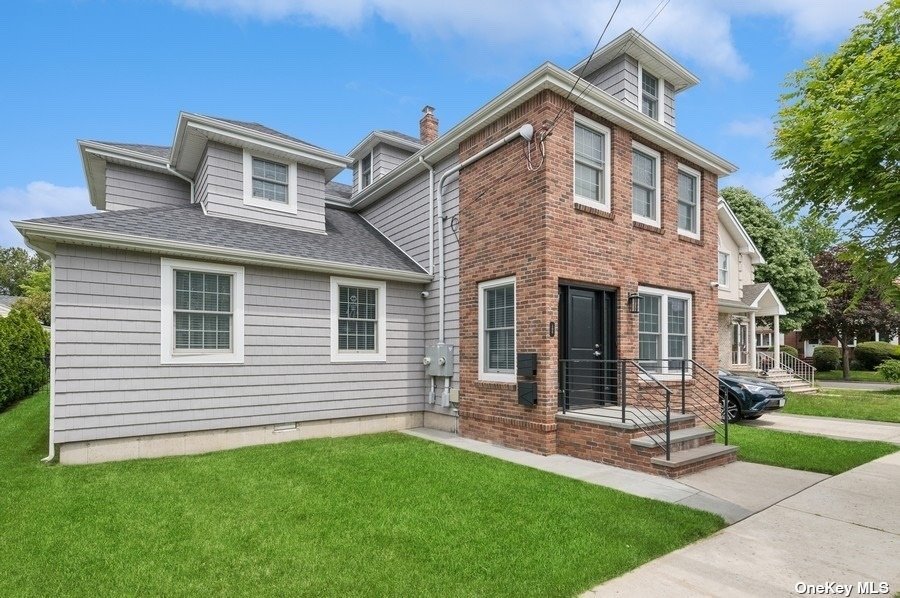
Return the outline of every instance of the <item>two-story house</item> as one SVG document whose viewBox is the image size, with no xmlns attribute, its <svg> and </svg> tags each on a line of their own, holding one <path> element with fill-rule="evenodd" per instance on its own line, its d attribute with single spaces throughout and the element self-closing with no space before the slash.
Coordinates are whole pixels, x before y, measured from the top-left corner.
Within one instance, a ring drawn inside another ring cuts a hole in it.
<svg viewBox="0 0 900 598">
<path fill-rule="evenodd" d="M 80 146 L 95 213 L 15 222 L 31 247 L 51 257 L 54 280 L 50 449 L 64 464 L 188 453 L 267 442 L 428 426 L 543 454 L 562 453 L 672 476 L 734 459 L 734 448 L 711 443 L 719 415 L 717 369 L 720 364 L 721 256 L 722 206 L 718 202 L 718 178 L 734 171 L 735 166 L 676 132 L 676 97 L 699 80 L 660 49 L 631 29 L 570 70 L 545 62 L 440 136 L 433 108 L 425 107 L 418 138 L 391 131 L 373 131 L 344 156 L 257 124 L 181 113 L 171 147 L 83 141 Z M 335 184 L 334 176 L 352 168 L 352 185 Z M 734 278 L 735 289 L 753 282 Z M 726 301 L 747 302 L 747 293 Z"/>
</svg>

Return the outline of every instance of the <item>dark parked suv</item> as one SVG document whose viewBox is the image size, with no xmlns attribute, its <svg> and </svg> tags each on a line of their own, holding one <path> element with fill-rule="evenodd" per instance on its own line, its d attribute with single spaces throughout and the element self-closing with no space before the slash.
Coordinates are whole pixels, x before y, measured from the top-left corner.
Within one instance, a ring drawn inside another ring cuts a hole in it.
<svg viewBox="0 0 900 598">
<path fill-rule="evenodd" d="M 746 376 L 737 375 L 724 370 L 719 370 L 719 377 L 721 381 L 720 386 L 723 396 L 727 395 L 727 411 L 728 421 L 732 422 L 742 419 L 756 419 L 760 417 L 767 411 L 781 409 L 785 403 L 785 396 L 783 391 L 778 387 L 762 379 Z M 723 418 L 726 413 L 726 406 L 723 400 Z"/>
</svg>

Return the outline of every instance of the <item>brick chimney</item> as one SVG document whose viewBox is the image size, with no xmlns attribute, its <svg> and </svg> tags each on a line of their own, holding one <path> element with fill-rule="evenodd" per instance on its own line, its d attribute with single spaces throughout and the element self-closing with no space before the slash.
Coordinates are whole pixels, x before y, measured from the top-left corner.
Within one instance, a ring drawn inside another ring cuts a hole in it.
<svg viewBox="0 0 900 598">
<path fill-rule="evenodd" d="M 422 110 L 424 115 L 420 120 L 420 139 L 423 144 L 428 144 L 437 139 L 439 135 L 438 124 L 438 120 L 435 116 L 433 107 L 426 105 Z"/>
</svg>

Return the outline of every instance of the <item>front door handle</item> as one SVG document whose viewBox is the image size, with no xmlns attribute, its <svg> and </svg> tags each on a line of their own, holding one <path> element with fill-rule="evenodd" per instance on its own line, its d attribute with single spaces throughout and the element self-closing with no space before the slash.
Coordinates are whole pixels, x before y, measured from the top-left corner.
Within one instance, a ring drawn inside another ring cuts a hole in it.
<svg viewBox="0 0 900 598">
<path fill-rule="evenodd" d="M 602 354 L 601 353 L 598 349 L 593 352 L 593 356 L 596 358 L 600 358 Z"/>
</svg>

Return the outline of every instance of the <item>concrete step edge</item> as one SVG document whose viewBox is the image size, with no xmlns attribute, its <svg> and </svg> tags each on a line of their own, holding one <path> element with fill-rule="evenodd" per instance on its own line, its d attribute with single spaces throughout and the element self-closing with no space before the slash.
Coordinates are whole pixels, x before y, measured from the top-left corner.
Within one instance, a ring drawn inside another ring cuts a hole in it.
<svg viewBox="0 0 900 598">
<path fill-rule="evenodd" d="M 689 441 L 706 438 L 714 437 L 715 431 L 710 428 L 698 426 L 698 427 L 670 431 L 670 440 L 672 443 Z M 657 442 L 654 442 L 654 437 L 660 445 L 665 443 L 665 433 L 641 436 L 631 439 L 629 443 L 633 446 L 644 448 L 653 448 L 658 446 Z"/>
<path fill-rule="evenodd" d="M 738 446 L 732 445 L 711 444 L 699 447 L 671 452 L 671 460 L 666 460 L 664 456 L 650 458 L 652 464 L 670 468 L 674 468 L 699 462 L 730 454 L 735 454 L 738 450 Z"/>
</svg>

